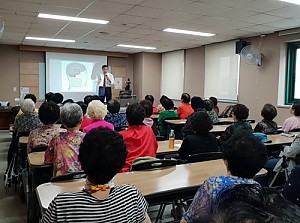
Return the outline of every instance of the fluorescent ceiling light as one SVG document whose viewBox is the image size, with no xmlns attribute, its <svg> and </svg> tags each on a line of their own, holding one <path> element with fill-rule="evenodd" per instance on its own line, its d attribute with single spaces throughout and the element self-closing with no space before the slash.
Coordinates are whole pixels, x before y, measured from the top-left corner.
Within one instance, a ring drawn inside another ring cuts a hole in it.
<svg viewBox="0 0 300 223">
<path fill-rule="evenodd" d="M 27 37 L 24 39 L 31 40 L 45 41 L 60 42 L 65 42 L 74 43 L 75 41 L 76 40 L 61 39 L 46 38 L 38 37 Z"/>
<path fill-rule="evenodd" d="M 297 4 L 300 5 L 300 0 L 279 0 L 281 1 L 293 4 Z"/>
<path fill-rule="evenodd" d="M 87 18 L 74 17 L 68 16 L 56 15 L 50 14 L 39 13 L 38 17 L 43 18 L 53 19 L 60 20 L 72 21 L 79 22 L 89 23 L 102 24 L 106 24 L 110 22 L 106 20 L 104 20 L 93 19 Z"/>
<path fill-rule="evenodd" d="M 184 30 L 171 28 L 167 28 L 167 29 L 162 30 L 165 32 L 168 32 L 176 33 L 185 34 L 192 35 L 201 36 L 210 37 L 215 35 L 216 34 L 208 33 L 194 31 Z"/>
<path fill-rule="evenodd" d="M 143 49 L 154 50 L 157 48 L 155 47 L 149 47 L 145 46 L 131 45 L 121 44 L 116 45 L 119 47 L 132 48 Z"/>
</svg>

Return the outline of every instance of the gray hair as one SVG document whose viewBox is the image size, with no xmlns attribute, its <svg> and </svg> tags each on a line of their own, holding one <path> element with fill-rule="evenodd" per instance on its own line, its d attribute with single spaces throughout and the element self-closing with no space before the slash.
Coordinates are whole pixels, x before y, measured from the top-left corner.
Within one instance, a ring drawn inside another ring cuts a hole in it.
<svg viewBox="0 0 300 223">
<path fill-rule="evenodd" d="M 34 111 L 35 107 L 35 103 L 30 99 L 25 99 L 22 103 L 20 109 L 21 107 L 21 111 L 24 113 L 29 113 Z"/>
<path fill-rule="evenodd" d="M 65 103 L 60 109 L 60 118 L 63 125 L 67 128 L 73 128 L 79 125 L 81 122 L 83 114 L 81 107 L 78 104 L 74 103 Z"/>
</svg>

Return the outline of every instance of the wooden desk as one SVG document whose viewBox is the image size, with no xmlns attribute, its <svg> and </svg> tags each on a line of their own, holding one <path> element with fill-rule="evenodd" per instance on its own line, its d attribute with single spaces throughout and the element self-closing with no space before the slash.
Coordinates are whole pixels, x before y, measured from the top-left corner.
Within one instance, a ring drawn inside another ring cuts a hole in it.
<svg viewBox="0 0 300 223">
<path fill-rule="evenodd" d="M 179 149 L 182 143 L 182 140 L 175 140 L 175 146 L 173 150 L 169 149 L 169 141 L 167 140 L 163 141 L 158 141 L 158 145 L 157 156 L 159 156 L 171 154 L 177 153 L 177 152 Z"/>
<path fill-rule="evenodd" d="M 28 137 L 27 136 L 23 136 L 19 138 L 19 144 L 26 145 L 28 144 Z"/>
<path fill-rule="evenodd" d="M 184 125 L 186 123 L 186 119 L 178 119 L 176 120 L 165 120 L 166 123 L 172 125 Z"/>
<path fill-rule="evenodd" d="M 44 162 L 44 158 L 45 152 L 32 152 L 34 153 L 29 153 L 27 159 L 30 167 L 41 166 L 45 165 Z"/>
<path fill-rule="evenodd" d="M 292 143 L 295 138 L 296 137 L 289 137 L 283 136 L 279 134 L 274 134 L 276 135 L 268 135 L 268 139 L 272 140 L 273 141 L 269 143 L 265 143 L 266 146 L 271 145 L 269 146 L 276 145 L 287 145 Z"/>
<path fill-rule="evenodd" d="M 8 129 L 9 129 L 11 123 L 12 124 L 14 122 L 14 118 L 11 111 L 11 108 L 4 108 L 0 109 L 0 128 L 1 130 Z"/>
<path fill-rule="evenodd" d="M 126 184 L 133 184 L 138 188 L 145 197 L 150 205 L 157 204 L 161 202 L 165 202 L 171 199 L 180 199 L 188 193 L 193 197 L 199 187 L 207 178 L 211 176 L 226 175 L 227 173 L 225 166 L 222 160 L 214 160 L 210 161 L 190 164 L 178 165 L 173 167 L 154 170 L 130 172 L 117 174 L 114 179 L 114 183 L 117 185 Z M 85 183 L 85 179 L 76 180 L 67 182 L 55 183 L 46 183 L 38 186 L 36 190 L 41 209 L 47 209 L 50 203 L 59 193 L 68 192 L 76 192 L 81 191 Z M 266 170 L 262 170 L 260 174 L 266 173 Z"/>
<path fill-rule="evenodd" d="M 214 133 L 220 133 L 224 132 L 229 125 L 213 125 L 213 129 L 209 132 Z M 257 123 L 250 123 L 250 124 L 252 127 L 252 129 L 254 129 Z"/>
</svg>

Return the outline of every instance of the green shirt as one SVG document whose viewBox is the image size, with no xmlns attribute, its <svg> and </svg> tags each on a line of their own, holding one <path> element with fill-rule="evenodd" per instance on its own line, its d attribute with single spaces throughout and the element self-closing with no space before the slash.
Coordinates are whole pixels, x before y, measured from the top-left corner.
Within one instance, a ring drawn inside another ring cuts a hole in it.
<svg viewBox="0 0 300 223">
<path fill-rule="evenodd" d="M 165 122 L 162 121 L 169 119 L 167 118 L 175 119 L 173 118 L 178 118 L 178 115 L 176 111 L 172 110 L 166 110 L 161 112 L 158 118 L 159 127 L 159 131 L 160 135 L 165 136 L 166 136 L 167 132 L 167 126 Z"/>
</svg>

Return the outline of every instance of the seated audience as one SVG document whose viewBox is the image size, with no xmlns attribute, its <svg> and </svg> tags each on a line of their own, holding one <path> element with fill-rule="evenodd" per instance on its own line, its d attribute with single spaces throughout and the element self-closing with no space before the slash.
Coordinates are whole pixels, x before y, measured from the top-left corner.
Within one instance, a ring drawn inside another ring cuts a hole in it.
<svg viewBox="0 0 300 223">
<path fill-rule="evenodd" d="M 157 107 L 158 114 L 159 113 L 160 113 L 165 110 L 165 109 L 162 104 L 163 100 L 168 99 L 170 98 L 166 97 L 168 96 L 162 95 L 160 99 L 160 103 Z"/>
<path fill-rule="evenodd" d="M 53 92 L 49 92 L 45 94 L 45 100 L 46 102 L 50 102 L 50 101 L 54 102 L 54 96 L 55 94 Z"/>
<path fill-rule="evenodd" d="M 225 144 L 223 149 L 224 157 L 224 163 L 227 169 L 228 175 L 226 176 L 214 176 L 210 177 L 201 185 L 194 198 L 193 201 L 188 210 L 184 215 L 180 223 L 205 222 L 203 219 L 207 218 L 212 214 L 217 203 L 217 198 L 219 194 L 235 185 L 242 184 L 258 184 L 253 178 L 262 168 L 267 160 L 267 150 L 264 144 L 259 141 L 250 132 L 240 132 L 240 133 L 231 137 L 229 141 Z"/>
<path fill-rule="evenodd" d="M 37 101 L 37 100 L 36 96 L 33 94 L 27 94 L 26 96 L 25 94 L 24 100 L 27 99 L 31 99 L 34 103 L 35 105 Z M 17 116 L 21 116 L 19 115 L 23 114 L 22 110 L 20 109 L 17 115 Z M 34 112 L 38 113 L 38 108 L 35 108 Z"/>
<path fill-rule="evenodd" d="M 300 207 L 300 171 L 300 167 L 298 164 L 292 171 L 290 176 L 285 184 L 283 191 L 283 196 L 287 199 L 295 204 L 299 207 Z"/>
<path fill-rule="evenodd" d="M 191 99 L 189 94 L 187 93 L 183 93 L 181 97 L 181 104 L 178 108 L 177 111 L 178 115 L 181 119 L 185 119 L 194 112 L 194 111 L 191 106 L 190 101 Z"/>
<path fill-rule="evenodd" d="M 106 121 L 114 125 L 114 128 L 124 127 L 127 126 L 126 114 L 124 113 L 120 113 L 120 103 L 118 100 L 114 99 L 115 100 L 110 100 L 107 105 L 108 112 L 109 112 L 105 117 L 105 121 Z"/>
<path fill-rule="evenodd" d="M 107 108 L 101 101 L 97 100 L 94 100 L 90 102 L 87 109 L 87 113 L 89 117 L 90 118 L 92 119 L 92 123 L 84 128 L 83 130 L 84 132 L 88 132 L 93 129 L 96 128 L 101 127 L 105 127 L 109 128 L 113 130 L 114 128 L 113 124 L 106 122 L 104 119 L 107 114 Z"/>
<path fill-rule="evenodd" d="M 214 216 L 214 221 L 206 221 L 204 222 L 227 223 L 289 223 L 300 222 L 300 210 L 297 206 L 285 199 L 283 197 L 277 190 L 270 188 L 262 188 L 261 186 L 254 184 L 250 185 L 246 184 L 240 184 L 242 185 L 237 185 L 225 191 L 219 195 Z"/>
<path fill-rule="evenodd" d="M 21 108 L 22 114 L 19 116 L 17 116 L 14 122 L 13 129 L 14 133 L 19 134 L 17 133 L 24 132 L 29 132 L 34 129 L 41 127 L 42 127 L 43 124 L 42 123 L 38 117 L 38 115 L 35 111 L 35 104 L 32 100 L 32 99 L 27 98 L 29 99 L 25 99 L 21 104 Z"/>
<path fill-rule="evenodd" d="M 120 132 L 126 144 L 128 153 L 125 166 L 123 167 L 122 172 L 129 172 L 132 162 L 137 158 L 147 156 L 156 157 L 156 152 L 158 148 L 158 144 L 152 130 L 149 126 L 145 126 L 143 123 L 145 116 L 145 110 L 143 106 L 139 104 L 135 103 L 127 107 L 126 114 L 127 120 L 129 125 L 128 129 Z"/>
<path fill-rule="evenodd" d="M 74 103 L 74 100 L 72 99 L 67 99 L 61 103 L 63 104 L 61 105 L 64 105 L 68 103 Z"/>
<path fill-rule="evenodd" d="M 178 152 L 180 156 L 181 159 L 187 159 L 189 155 L 208 152 L 216 152 L 219 150 L 218 147 L 218 143 L 216 137 L 212 134 L 208 132 L 213 128 L 213 124 L 208 114 L 204 111 L 199 111 L 193 113 L 190 118 L 192 131 L 195 133 L 190 135 L 189 135 L 184 139 L 182 144 Z"/>
<path fill-rule="evenodd" d="M 287 132 L 291 131 L 295 129 L 300 129 L 300 102 L 295 102 L 292 106 L 290 110 L 292 116 L 285 120 L 283 125 L 282 128 L 284 132 Z"/>
<path fill-rule="evenodd" d="M 151 117 L 153 109 L 151 102 L 148 100 L 143 100 L 139 103 L 144 107 L 145 111 L 145 115 L 144 122 L 143 120 L 144 125 L 151 127 L 155 136 L 159 135 L 158 134 L 158 131 L 156 123 L 153 121 Z"/>
<path fill-rule="evenodd" d="M 208 99 L 212 101 L 214 106 L 213 110 L 215 111 L 218 116 L 219 114 L 219 107 L 217 106 L 218 102 L 217 98 L 213 97 L 211 97 Z"/>
<path fill-rule="evenodd" d="M 194 112 L 201 111 L 204 109 L 204 101 L 200 98 L 202 97 L 194 96 L 191 100 L 191 105 Z M 193 134 L 193 132 L 191 128 L 191 116 L 188 116 L 188 117 L 184 126 L 182 129 L 183 137 L 185 138 L 187 135 L 192 134 Z"/>
<path fill-rule="evenodd" d="M 65 175 L 69 173 L 81 171 L 81 165 L 78 159 L 79 150 L 79 146 L 83 139 L 85 134 L 79 131 L 82 119 L 83 114 L 80 106 L 74 103 L 67 103 L 60 108 L 60 119 L 62 123 L 66 128 L 66 131 L 63 131 L 55 133 L 53 139 L 51 140 L 45 153 L 45 164 L 53 164 L 53 176 Z"/>
<path fill-rule="evenodd" d="M 214 123 L 220 122 L 219 121 L 219 119 L 217 113 L 213 110 L 214 106 L 213 102 L 210 100 L 206 100 L 208 99 L 204 100 L 204 107 L 210 117 L 213 122 Z"/>
<path fill-rule="evenodd" d="M 261 111 L 261 115 L 263 118 L 263 120 L 261 122 L 257 123 L 256 127 L 254 128 L 254 132 L 270 133 L 278 130 L 278 127 L 276 122 L 272 120 L 277 116 L 277 109 L 271 104 L 265 104 L 262 110 Z"/>
<path fill-rule="evenodd" d="M 60 93 L 55 93 L 54 96 L 53 100 L 57 105 L 61 106 L 63 102 L 64 98 L 62 94 Z M 75 101 L 71 102 L 73 101 L 68 101 L 69 103 L 73 103 Z"/>
<path fill-rule="evenodd" d="M 158 113 L 158 111 L 156 105 L 154 103 L 154 97 L 151 95 L 146 95 L 145 98 L 145 100 L 147 100 L 151 102 L 153 109 L 152 113 Z"/>
<path fill-rule="evenodd" d="M 41 121 L 43 124 L 43 126 L 39 128 L 32 130 L 29 135 L 27 147 L 27 153 L 31 152 L 33 148 L 47 147 L 49 143 L 49 142 L 53 137 L 56 132 L 60 130 L 58 126 L 54 125 L 57 120 L 59 120 L 60 115 L 60 111 L 59 106 L 55 103 L 51 101 L 49 102 L 45 102 L 41 105 L 39 109 L 38 116 Z"/>
<path fill-rule="evenodd" d="M 167 131 L 167 126 L 165 122 L 164 124 L 164 120 L 170 119 L 179 118 L 177 113 L 174 109 L 174 104 L 172 100 L 168 98 L 162 101 L 162 105 L 165 109 L 165 110 L 161 112 L 158 118 L 159 128 L 159 132 L 161 136 L 165 136 L 168 134 Z"/>
<path fill-rule="evenodd" d="M 221 135 L 220 140 L 220 141 L 224 141 L 228 140 L 231 136 L 239 132 L 244 131 L 252 132 L 252 128 L 251 125 L 245 120 L 248 118 L 249 114 L 249 110 L 245 105 L 241 104 L 238 104 L 233 106 L 233 116 L 232 114 L 235 123 L 228 126 L 223 134 Z"/>
<path fill-rule="evenodd" d="M 78 101 L 77 104 L 81 107 L 83 114 L 82 122 L 81 123 L 80 129 L 82 132 L 84 128 L 92 123 L 92 119 L 91 119 L 87 117 L 86 118 L 87 106 L 84 102 L 80 101 Z"/>
<path fill-rule="evenodd" d="M 122 222 L 135 223 L 149 223 L 151 222 L 147 213 L 148 205 L 145 199 L 135 186 L 126 184 L 120 185 L 116 185 L 112 182 L 113 178 L 121 169 L 125 163 L 127 153 L 126 146 L 122 138 L 118 133 L 105 128 L 98 128 L 88 132 L 80 146 L 80 150 L 79 159 L 82 165 L 83 170 L 87 175 L 86 183 L 83 191 L 75 192 L 63 193 L 56 196 L 49 206 L 42 218 L 41 223 L 64 222 L 101 222 L 118 223 Z"/>
<path fill-rule="evenodd" d="M 93 100 L 93 96 L 92 95 L 88 95 L 84 97 L 84 103 L 88 106 L 91 101 Z"/>
</svg>

